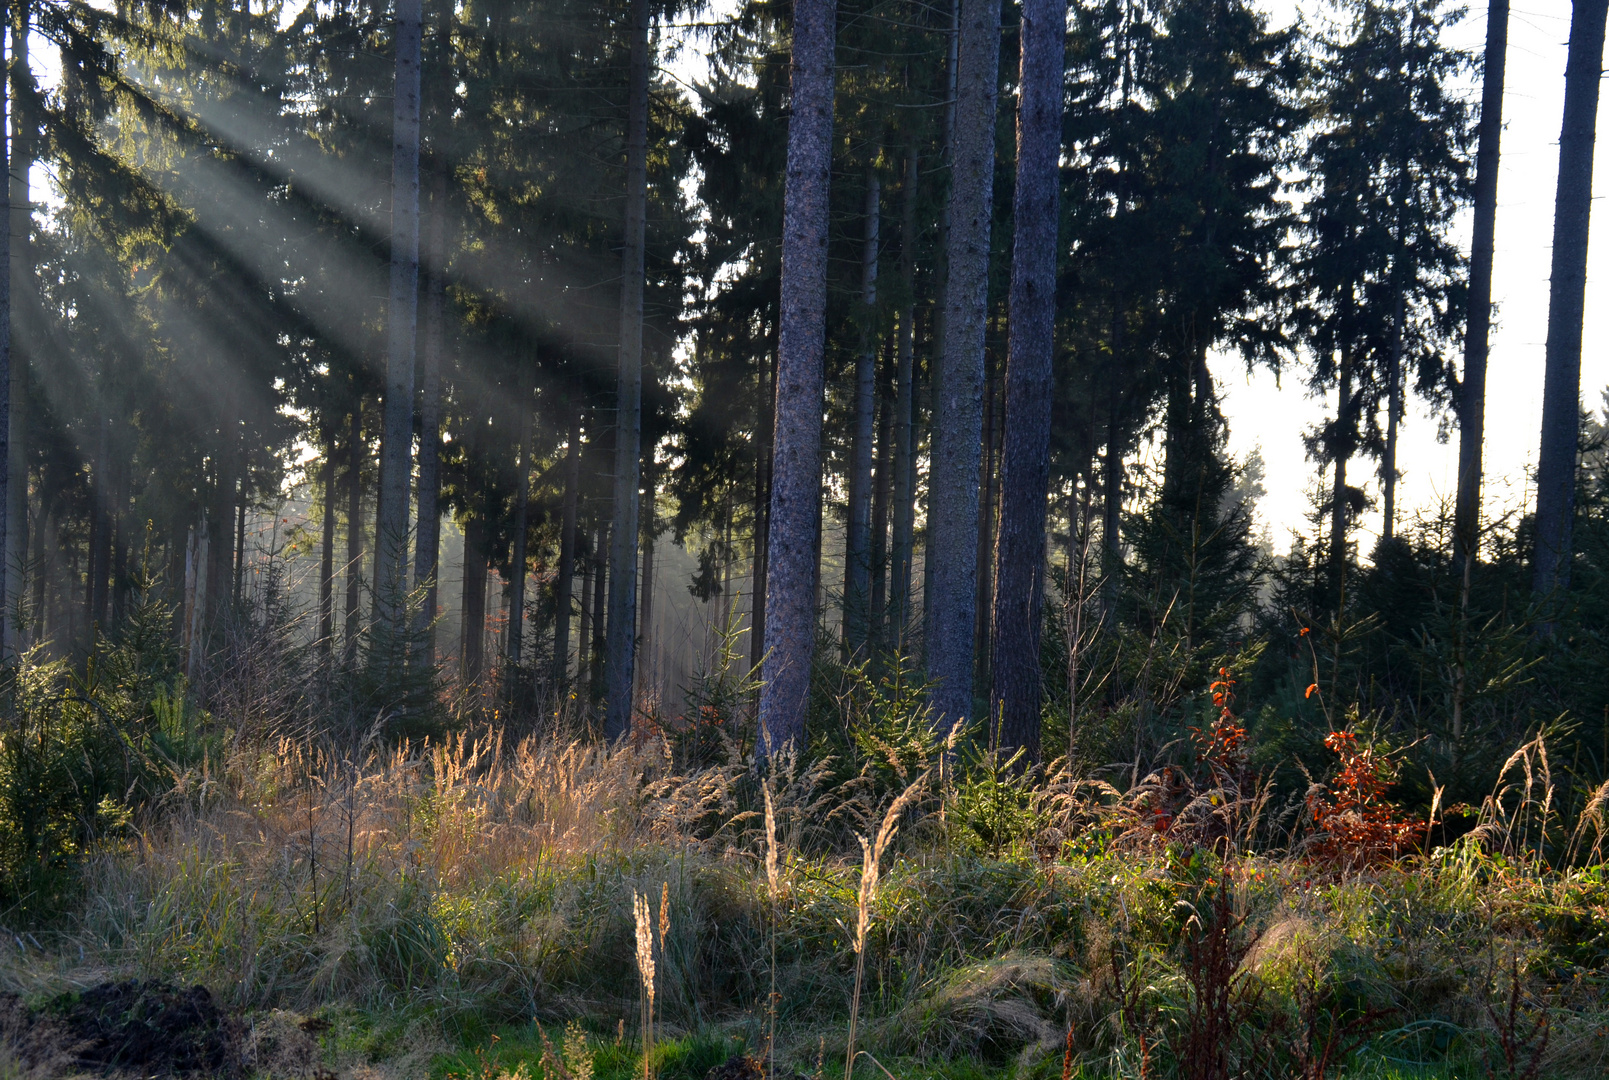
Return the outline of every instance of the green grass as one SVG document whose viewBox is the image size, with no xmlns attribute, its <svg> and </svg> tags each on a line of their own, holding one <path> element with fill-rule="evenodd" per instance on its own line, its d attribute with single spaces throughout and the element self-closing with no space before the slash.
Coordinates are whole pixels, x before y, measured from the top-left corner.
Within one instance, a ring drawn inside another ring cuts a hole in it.
<svg viewBox="0 0 1609 1080">
<path fill-rule="evenodd" d="M 490 1080 L 515 1073 L 523 1064 L 532 1080 L 550 1080 L 543 1068 L 544 1045 L 536 1023 L 463 1032 L 460 1047 L 440 1056 L 430 1065 L 431 1080 Z M 709 1031 L 656 1040 L 653 1075 L 660 1080 L 703 1080 L 709 1071 L 748 1049 L 742 1037 Z M 633 1080 L 643 1075 L 640 1047 L 602 1034 L 589 1033 L 588 1042 L 593 1080 Z M 544 1025 L 542 1029 L 556 1053 L 564 1046 L 566 1033 L 562 1026 Z"/>
</svg>

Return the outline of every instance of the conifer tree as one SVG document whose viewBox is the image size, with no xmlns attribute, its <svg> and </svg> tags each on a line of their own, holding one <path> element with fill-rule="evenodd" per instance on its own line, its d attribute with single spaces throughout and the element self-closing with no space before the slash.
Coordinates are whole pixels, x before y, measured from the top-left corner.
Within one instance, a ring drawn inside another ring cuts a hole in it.
<svg viewBox="0 0 1609 1080">
<path fill-rule="evenodd" d="M 794 11 L 786 186 L 781 267 L 781 299 L 773 458 L 767 546 L 768 568 L 765 635 L 767 643 L 759 710 L 759 748 L 766 757 L 802 745 L 814 640 L 821 488 L 820 465 L 826 305 L 826 260 L 835 66 L 836 0 L 797 0 Z"/>
<path fill-rule="evenodd" d="M 1008 360 L 999 524 L 994 554 L 991 720 L 998 732 L 992 741 L 1008 756 L 1020 750 L 1024 764 L 1038 764 L 1041 690 L 1040 653 L 1053 382 L 1059 174 L 1066 10 L 1061 0 L 1026 0 L 1022 10 L 1015 197 L 1012 206 L 1015 229 L 1010 300 L 1010 351 Z"/>
<path fill-rule="evenodd" d="M 1570 585 L 1578 445 L 1580 432 L 1580 371 L 1593 159 L 1608 0 L 1575 0 L 1572 9 L 1555 210 L 1540 450 L 1537 477 L 1536 533 L 1532 589 L 1538 599 L 1551 603 Z"/>
<path fill-rule="evenodd" d="M 607 683 L 604 723 L 605 738 L 615 740 L 630 730 L 635 680 L 636 629 L 642 428 L 644 245 L 648 187 L 647 170 L 648 95 L 650 75 L 648 0 L 630 0 L 631 31 L 626 150 L 626 190 L 617 384 L 612 543 L 609 580 L 608 640 L 605 668 Z"/>
<path fill-rule="evenodd" d="M 957 83 L 954 140 L 949 149 L 950 187 L 943 301 L 944 329 L 934 381 L 934 414 L 943 420 L 935 424 L 928 498 L 928 541 L 924 555 L 932 574 L 931 601 L 924 619 L 927 675 L 932 682 L 931 703 L 939 724 L 947 729 L 972 716 L 979 520 L 978 484 L 983 428 L 984 348 L 993 193 L 1000 8 L 993 0 L 961 0 L 958 27 Z"/>
<path fill-rule="evenodd" d="M 420 194 L 420 108 L 422 52 L 422 0 L 397 0 L 394 44 L 395 54 L 394 109 L 392 136 L 390 289 L 387 310 L 387 356 L 375 549 L 375 624 L 391 634 L 400 636 L 408 540 L 408 493 L 412 483 L 412 452 L 418 305 Z"/>
<path fill-rule="evenodd" d="M 1462 369 L 1456 402 L 1459 425 L 1458 483 L 1455 510 L 1455 550 L 1461 582 L 1461 604 L 1467 604 L 1467 581 L 1478 552 L 1483 461 L 1486 379 L 1492 309 L 1491 298 L 1504 85 L 1509 15 L 1509 0 L 1488 0 L 1474 192 L 1474 216 Z"/>
</svg>

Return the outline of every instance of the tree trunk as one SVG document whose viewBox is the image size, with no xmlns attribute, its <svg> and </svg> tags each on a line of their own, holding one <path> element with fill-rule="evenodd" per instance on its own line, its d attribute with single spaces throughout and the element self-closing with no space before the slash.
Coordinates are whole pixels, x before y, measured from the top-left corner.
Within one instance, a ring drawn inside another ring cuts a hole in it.
<svg viewBox="0 0 1609 1080">
<path fill-rule="evenodd" d="M 942 358 L 948 338 L 946 297 L 949 279 L 949 254 L 951 247 L 951 197 L 940 198 L 939 237 L 935 259 L 935 283 L 938 299 L 935 304 L 924 403 L 927 420 L 928 493 L 923 531 L 922 612 L 921 659 L 925 670 L 929 662 L 929 642 L 933 639 L 934 583 L 933 469 L 939 442 L 939 426 L 936 421 L 943 367 Z M 947 94 L 943 119 L 942 143 L 944 167 L 951 175 L 951 190 L 953 183 L 957 105 L 959 94 L 959 45 L 961 34 L 961 0 L 951 0 L 946 59 Z"/>
<path fill-rule="evenodd" d="M 1024 0 L 1022 14 L 1016 184 L 1013 212 L 1015 227 L 998 536 L 995 549 L 991 720 L 998 725 L 994 741 L 1005 758 L 1021 751 L 1023 766 L 1040 760 L 1040 708 L 1042 677 L 1039 661 L 1054 362 L 1059 164 L 1061 141 L 1062 79 L 1066 29 L 1066 0 Z"/>
<path fill-rule="evenodd" d="M 430 202 L 425 224 L 423 307 L 420 329 L 421 382 L 413 587 L 425 590 L 415 629 L 416 662 L 424 669 L 435 663 L 435 622 L 438 608 L 441 511 L 439 504 L 442 394 L 442 370 L 445 304 L 445 234 L 446 186 L 445 165 L 436 161 L 430 171 Z"/>
<path fill-rule="evenodd" d="M 606 524 L 599 527 L 597 548 L 598 554 L 596 574 L 594 578 L 593 609 L 594 613 L 591 646 L 590 684 L 589 691 L 592 699 L 597 700 L 603 696 L 606 676 L 608 613 L 605 607 L 609 569 L 605 554 L 610 551 L 610 527 Z"/>
<path fill-rule="evenodd" d="M 654 678 L 652 632 L 655 542 L 658 534 L 657 507 L 657 493 L 658 469 L 654 457 L 654 447 L 649 447 L 644 472 L 644 504 L 642 539 L 641 596 L 639 606 L 638 655 L 647 659 L 646 671 L 639 671 L 637 694 L 639 701 L 649 696 L 648 679 Z"/>
<path fill-rule="evenodd" d="M 1110 393 L 1106 430 L 1106 446 L 1102 464 L 1102 520 L 1101 596 L 1102 619 L 1114 626 L 1122 576 L 1121 521 L 1124 471 L 1123 454 L 1125 439 L 1120 412 L 1120 395 L 1114 383 Z"/>
<path fill-rule="evenodd" d="M 631 0 L 632 36 L 629 79 L 626 156 L 626 200 L 619 335 L 612 542 L 610 557 L 606 675 L 607 683 L 603 731 L 606 741 L 614 742 L 630 731 L 633 706 L 641 452 L 641 414 L 645 224 L 647 192 L 647 132 L 650 16 L 648 0 Z"/>
<path fill-rule="evenodd" d="M 86 633 L 86 646 L 93 646 L 97 614 L 96 606 L 98 601 L 96 578 L 101 535 L 105 522 L 100 498 L 92 485 L 85 553 L 84 611 Z"/>
<path fill-rule="evenodd" d="M 980 473 L 978 487 L 978 517 L 976 565 L 976 594 L 974 602 L 974 685 L 987 689 L 991 684 L 989 670 L 993 588 L 992 557 L 998 500 L 997 477 L 1001 423 L 998 414 L 1000 403 L 998 389 L 1000 378 L 996 350 L 986 348 L 985 355 L 982 440 Z"/>
<path fill-rule="evenodd" d="M 244 472 L 238 482 L 237 497 L 235 509 L 234 548 L 234 565 L 232 599 L 233 604 L 238 611 L 241 607 L 244 599 L 244 565 L 247 501 Z"/>
<path fill-rule="evenodd" d="M 31 268 L 27 261 L 31 221 L 29 178 L 32 154 L 31 135 L 26 126 L 27 114 L 20 106 L 26 84 L 30 82 L 28 46 L 29 5 L 19 4 L 9 6 L 13 78 L 0 91 L 0 131 L 5 131 L 8 98 L 19 102 L 11 117 L 12 147 L 0 146 L 0 164 L 10 179 L 1 195 L 0 218 L 8 223 L 0 240 L 0 265 L 7 269 L 0 277 L 0 659 L 18 654 L 20 643 L 13 640 L 13 620 L 23 588 L 22 571 L 26 565 L 27 515 L 26 393 L 27 369 L 25 354 L 12 356 L 12 311 L 14 294 L 28 295 L 25 283 Z"/>
<path fill-rule="evenodd" d="M 355 403 L 348 417 L 347 448 L 347 508 L 346 519 L 347 533 L 345 579 L 344 634 L 343 654 L 344 662 L 349 665 L 355 661 L 361 623 L 360 602 L 360 580 L 363 556 L 363 530 L 361 512 L 363 463 L 366 455 L 361 432 L 361 403 Z"/>
<path fill-rule="evenodd" d="M 771 480 L 773 465 L 773 426 L 775 414 L 776 371 L 775 348 L 768 351 L 762 378 L 757 425 L 758 435 L 755 448 L 753 564 L 753 580 L 750 625 L 750 670 L 758 670 L 765 654 L 765 629 L 769 558 L 769 515 Z"/>
<path fill-rule="evenodd" d="M 110 521 L 111 488 L 110 475 L 110 418 L 103 416 L 99 424 L 96 459 L 92 471 L 92 504 L 90 528 L 90 543 L 87 561 L 89 572 L 87 595 L 87 620 L 89 631 L 89 645 L 93 647 L 97 630 L 105 631 L 105 612 L 108 594 L 109 559 L 111 526 Z"/>
<path fill-rule="evenodd" d="M 59 558 L 60 544 L 53 507 L 48 500 L 39 509 L 33 550 L 37 553 L 38 568 L 31 581 L 33 592 L 32 598 L 34 643 L 43 643 L 49 641 L 56 626 L 51 603 L 54 593 L 47 591 L 47 584 L 54 580 Z M 182 625 L 176 618 L 176 626 Z"/>
<path fill-rule="evenodd" d="M 888 535 L 892 493 L 892 404 L 889 393 L 890 381 L 883 377 L 879 382 L 877 415 L 878 415 L 871 515 L 869 564 L 871 577 L 869 596 L 869 622 L 868 643 L 870 652 L 875 655 L 886 648 L 889 550 Z"/>
<path fill-rule="evenodd" d="M 899 319 L 893 414 L 893 515 L 890 568 L 889 641 L 902 656 L 906 652 L 911 589 L 915 510 L 915 463 L 913 418 L 914 398 L 912 382 L 914 373 L 916 248 L 919 159 L 914 147 L 907 157 L 902 203 L 901 270 L 907 301 Z"/>
<path fill-rule="evenodd" d="M 522 415 L 521 434 L 516 475 L 516 489 L 511 552 L 509 612 L 506 639 L 506 656 L 512 680 L 519 680 L 518 668 L 522 657 L 525 610 L 525 585 L 527 574 L 527 545 L 532 417 L 530 394 L 527 387 L 521 386 L 519 405 Z"/>
<path fill-rule="evenodd" d="M 460 663 L 463 683 L 468 687 L 474 687 L 482 676 L 485 627 L 485 608 L 488 574 L 486 554 L 486 524 L 483 504 L 470 518 L 464 530 L 464 545 L 461 611 L 462 615 Z"/>
<path fill-rule="evenodd" d="M 114 517 L 111 545 L 111 625 L 120 625 L 128 613 L 128 600 L 130 588 L 128 572 L 128 538 L 124 511 L 128 502 L 127 489 L 122 485 L 120 476 L 117 511 Z"/>
<path fill-rule="evenodd" d="M 559 565 L 555 589 L 555 624 L 552 681 L 555 693 L 562 693 L 569 680 L 569 636 L 576 557 L 579 475 L 579 447 L 580 435 L 578 418 L 572 417 L 566 454 Z"/>
<path fill-rule="evenodd" d="M 998 0 L 962 0 L 960 7 L 955 132 L 951 155 L 950 229 L 944 301 L 945 332 L 935 394 L 935 420 L 928 514 L 929 558 L 933 568 L 932 603 L 926 647 L 928 676 L 934 683 L 930 701 L 942 729 L 963 721 L 972 713 L 978 526 L 978 486 L 981 448 L 984 341 L 986 327 L 1000 11 Z"/>
<path fill-rule="evenodd" d="M 876 307 L 880 214 L 880 180 L 874 167 L 867 169 L 864 213 L 861 294 L 865 322 L 855 366 L 855 393 L 851 429 L 852 450 L 848 486 L 848 516 L 845 553 L 845 576 L 843 602 L 843 643 L 845 659 L 851 661 L 865 656 L 870 622 L 870 571 L 872 477 L 875 423 L 876 355 L 879 337 L 873 328 Z"/>
<path fill-rule="evenodd" d="M 1569 588 L 1580 409 L 1580 368 L 1593 157 L 1606 17 L 1609 0 L 1576 0 L 1572 15 L 1557 185 L 1541 439 L 1537 479 L 1536 542 L 1533 589 L 1538 598 L 1549 599 Z"/>
<path fill-rule="evenodd" d="M 578 560 L 581 567 L 581 591 L 577 646 L 576 685 L 578 692 L 590 692 L 590 674 L 593 666 L 591 653 L 592 641 L 591 635 L 594 590 L 592 586 L 597 562 L 597 550 L 595 546 L 589 555 Z"/>
<path fill-rule="evenodd" d="M 334 634 L 334 552 L 336 515 L 334 435 L 326 422 L 322 435 L 323 455 L 320 470 L 320 485 L 322 500 L 322 514 L 319 589 L 319 651 L 326 665 L 332 655 Z"/>
<path fill-rule="evenodd" d="M 400 636 L 406 587 L 408 495 L 412 477 L 412 451 L 418 303 L 420 179 L 419 175 L 422 7 L 421 0 L 396 0 L 391 217 L 390 287 L 388 305 L 388 342 L 377 516 L 374 594 L 375 625 Z"/>
<path fill-rule="evenodd" d="M 817 561 L 821 487 L 821 436 L 824 377 L 826 278 L 835 63 L 836 0 L 795 0 L 791 66 L 790 103 L 781 268 L 781 313 L 779 331 L 774 458 L 767 543 L 768 576 L 765 621 L 766 654 L 759 708 L 759 752 L 766 758 L 803 743 L 816 617 Z"/>
<path fill-rule="evenodd" d="M 1354 444 L 1356 419 L 1352 398 L 1353 362 L 1351 347 L 1347 345 L 1344 349 L 1340 366 L 1337 417 L 1337 434 L 1333 448 L 1335 470 L 1332 495 L 1329 550 L 1330 604 L 1338 614 L 1344 607 L 1344 592 L 1351 510 L 1347 481 L 1347 468 Z"/>
<path fill-rule="evenodd" d="M 210 579 L 207 586 L 207 593 L 215 614 L 226 615 L 231 610 L 233 592 L 236 468 L 239 463 L 237 421 L 230 420 L 220 429 L 217 449 L 216 480 L 212 494 L 213 506 L 209 522 L 211 529 L 208 564 Z M 103 577 L 107 569 L 103 566 Z"/>
<path fill-rule="evenodd" d="M 1405 330 L 1406 304 L 1405 286 L 1399 282 L 1396 290 L 1391 343 L 1387 374 L 1387 430 L 1384 456 L 1381 467 L 1383 503 L 1382 541 L 1393 540 L 1396 502 L 1398 429 L 1402 406 L 1401 380 Z"/>
<path fill-rule="evenodd" d="M 1456 570 L 1461 581 L 1461 598 L 1467 591 L 1468 571 L 1478 555 L 1483 458 L 1485 397 L 1491 313 L 1491 283 L 1494 253 L 1495 220 L 1510 0 L 1489 0 L 1475 183 L 1473 230 L 1462 378 L 1458 397 L 1459 435 L 1459 467 L 1455 519 Z"/>
</svg>

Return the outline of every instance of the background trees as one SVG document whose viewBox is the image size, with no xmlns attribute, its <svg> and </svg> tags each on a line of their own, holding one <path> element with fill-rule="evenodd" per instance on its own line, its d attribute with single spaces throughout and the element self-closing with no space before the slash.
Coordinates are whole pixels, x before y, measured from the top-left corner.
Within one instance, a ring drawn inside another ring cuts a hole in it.
<svg viewBox="0 0 1609 1080">
<path fill-rule="evenodd" d="M 1475 298 L 1452 224 L 1470 198 L 1474 123 L 1461 91 L 1474 59 L 1448 45 L 1449 9 L 1429 0 L 1356 0 L 1283 31 L 1239 0 L 1164 0 L 1055 7 L 869 0 L 794 8 L 756 1 L 712 21 L 707 78 L 667 69 L 686 28 L 671 6 L 429 2 L 418 9 L 418 117 L 394 91 L 415 14 L 339 2 L 299 11 L 200 2 L 148 8 L 116 21 L 87 8 L 18 7 L 10 98 L 15 158 L 48 164 L 48 194 L 13 180 L 13 401 L 7 595 L 13 641 L 82 662 L 152 588 L 179 608 L 175 636 L 200 694 L 223 693 L 238 654 L 273 634 L 318 658 L 308 685 L 346 729 L 463 721 L 539 724 L 570 708 L 613 738 L 693 725 L 692 674 L 738 654 L 764 678 L 757 699 L 715 710 L 752 747 L 760 724 L 776 746 L 850 739 L 839 705 L 860 688 L 921 683 L 934 715 L 962 722 L 979 745 L 1140 761 L 1199 723 L 1206 685 L 1230 664 L 1292 748 L 1317 729 L 1311 632 L 1328 634 L 1319 681 L 1394 734 L 1426 738 L 1470 777 L 1473 734 L 1561 713 L 1598 718 L 1609 691 L 1533 640 L 1529 614 L 1497 599 L 1529 574 L 1533 534 L 1554 554 L 1555 620 L 1573 642 L 1598 602 L 1594 547 L 1571 542 L 1551 501 L 1535 522 L 1496 523 L 1449 622 L 1450 524 L 1409 520 L 1397 510 L 1397 435 L 1411 391 L 1450 423 L 1480 414 L 1475 325 L 1461 381 L 1449 358 Z M 1308 444 L 1316 469 L 1313 528 L 1283 552 L 1255 531 L 1258 462 L 1229 455 L 1220 380 L 1263 364 L 1335 402 Z M 1547 492 L 1590 490 L 1569 447 L 1546 456 Z M 1355 525 L 1371 500 L 1385 509 L 1382 545 L 1359 553 Z M 61 53 L 60 81 L 34 80 L 29 45 Z M 407 161 L 417 138 L 417 222 L 410 226 Z M 1592 130 L 1567 120 L 1574 163 Z M 1516 663 L 1538 672 L 1523 692 L 1504 674 Z"/>
</svg>

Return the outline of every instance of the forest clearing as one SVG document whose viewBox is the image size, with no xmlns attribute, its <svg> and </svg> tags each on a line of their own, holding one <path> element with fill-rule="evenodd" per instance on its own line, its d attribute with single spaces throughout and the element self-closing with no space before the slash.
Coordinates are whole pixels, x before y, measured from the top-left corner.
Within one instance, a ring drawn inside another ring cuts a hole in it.
<svg viewBox="0 0 1609 1080">
<path fill-rule="evenodd" d="M 3 5 L 0 414 L 0 1079 L 187 1076 L 269 1080 L 1582 1080 L 1609 1075 L 1609 394 L 1596 399 L 1609 301 L 1588 260 L 1608 0 L 1532 12 L 1431 0 L 393 0 L 14 0 Z M 1552 232 L 1525 216 L 1545 191 Z"/>
</svg>

